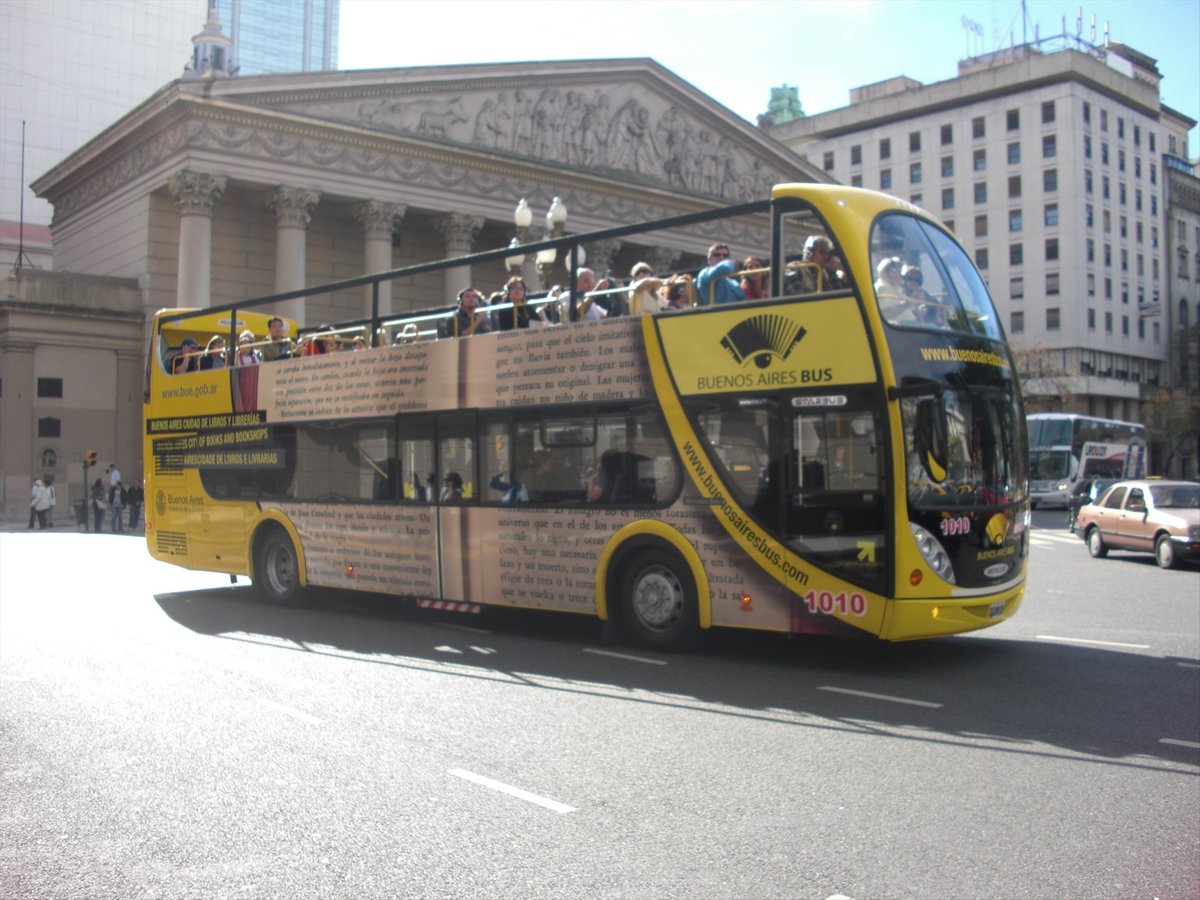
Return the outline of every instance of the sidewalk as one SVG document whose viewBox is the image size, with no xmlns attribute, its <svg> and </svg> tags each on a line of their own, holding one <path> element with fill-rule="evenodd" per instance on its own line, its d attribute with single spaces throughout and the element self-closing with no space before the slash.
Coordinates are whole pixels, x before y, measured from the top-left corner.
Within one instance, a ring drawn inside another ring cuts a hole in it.
<svg viewBox="0 0 1200 900">
<path fill-rule="evenodd" d="M 84 533 L 84 527 L 76 522 L 73 510 L 55 508 L 52 520 L 53 527 L 45 529 L 49 534 L 55 531 L 67 533 Z M 0 532 L 18 532 L 27 530 L 28 522 L 28 514 L 21 516 L 9 513 L 0 515 Z M 140 515 L 137 528 L 116 533 L 144 538 L 144 512 Z M 103 523 L 103 533 L 111 535 L 111 521 L 107 511 Z M 128 511 L 123 509 L 123 522 L 128 523 Z M 93 522 L 89 517 L 88 530 L 90 532 Z M 39 530 L 35 519 L 33 531 Z"/>
</svg>

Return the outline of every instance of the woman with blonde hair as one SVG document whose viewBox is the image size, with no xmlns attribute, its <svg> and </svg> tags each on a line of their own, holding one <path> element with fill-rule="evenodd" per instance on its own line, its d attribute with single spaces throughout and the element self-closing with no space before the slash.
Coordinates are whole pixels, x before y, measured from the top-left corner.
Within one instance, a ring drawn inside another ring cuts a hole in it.
<svg viewBox="0 0 1200 900">
<path fill-rule="evenodd" d="M 631 290 L 629 302 L 630 315 L 643 315 L 661 312 L 667 304 L 659 292 L 665 281 L 656 277 L 651 266 L 645 262 L 639 262 L 631 269 Z"/>
</svg>

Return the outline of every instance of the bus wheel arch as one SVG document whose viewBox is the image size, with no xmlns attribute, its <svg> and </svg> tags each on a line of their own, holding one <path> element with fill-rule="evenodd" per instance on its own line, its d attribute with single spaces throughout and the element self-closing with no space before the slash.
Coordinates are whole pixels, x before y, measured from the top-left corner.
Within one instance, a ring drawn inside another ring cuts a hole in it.
<svg viewBox="0 0 1200 900">
<path fill-rule="evenodd" d="M 686 648 L 698 635 L 699 631 L 711 626 L 711 599 L 703 563 L 695 549 L 683 535 L 662 522 L 631 523 L 613 536 L 601 559 L 600 610 L 602 618 L 614 616 L 628 637 L 640 644 L 660 648 Z"/>
<path fill-rule="evenodd" d="M 279 605 L 294 605 L 299 601 L 304 589 L 303 568 L 303 559 L 296 536 L 281 521 L 267 520 L 258 527 L 254 534 L 251 554 L 252 566 L 251 577 L 257 591 L 264 600 Z"/>
</svg>

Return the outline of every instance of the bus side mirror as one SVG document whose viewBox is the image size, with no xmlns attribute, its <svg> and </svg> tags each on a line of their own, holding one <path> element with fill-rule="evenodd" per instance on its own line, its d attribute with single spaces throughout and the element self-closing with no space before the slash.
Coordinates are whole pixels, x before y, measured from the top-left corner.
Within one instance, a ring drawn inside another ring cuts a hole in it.
<svg viewBox="0 0 1200 900">
<path fill-rule="evenodd" d="M 932 481 L 939 484 L 947 478 L 947 447 L 948 441 L 944 406 L 941 396 L 923 398 L 917 402 L 914 436 L 916 450 L 922 466 Z"/>
</svg>

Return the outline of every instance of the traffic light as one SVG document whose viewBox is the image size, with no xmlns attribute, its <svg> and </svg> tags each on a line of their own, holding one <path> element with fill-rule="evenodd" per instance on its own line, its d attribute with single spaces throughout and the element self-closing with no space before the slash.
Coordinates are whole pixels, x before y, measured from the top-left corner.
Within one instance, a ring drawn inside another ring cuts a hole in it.
<svg viewBox="0 0 1200 900">
<path fill-rule="evenodd" d="M 96 466 L 98 455 L 96 450 L 87 450 L 85 454 L 85 458 L 84 462 L 85 468 Z"/>
</svg>

